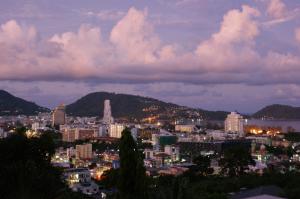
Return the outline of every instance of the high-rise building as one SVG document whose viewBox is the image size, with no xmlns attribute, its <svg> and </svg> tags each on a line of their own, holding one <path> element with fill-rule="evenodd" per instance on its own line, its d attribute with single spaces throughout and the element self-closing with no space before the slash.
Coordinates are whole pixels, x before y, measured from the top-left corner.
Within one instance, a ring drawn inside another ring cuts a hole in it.
<svg viewBox="0 0 300 199">
<path fill-rule="evenodd" d="M 52 126 L 60 125 L 64 125 L 66 123 L 66 119 L 65 106 L 66 105 L 62 104 L 60 105 L 53 110 L 52 117 Z"/>
<path fill-rule="evenodd" d="M 92 159 L 92 144 L 85 144 L 81 145 L 76 145 L 76 158 L 79 159 Z"/>
<path fill-rule="evenodd" d="M 111 109 L 110 100 L 105 100 L 104 103 L 104 108 L 103 119 L 103 123 L 108 125 L 109 124 L 113 123 L 114 121 L 112 116 Z"/>
<path fill-rule="evenodd" d="M 244 136 L 244 128 L 243 124 L 244 120 L 242 116 L 239 114 L 235 112 L 231 112 L 227 117 L 225 121 L 225 132 L 238 133 L 239 136 L 242 137 Z"/>
</svg>

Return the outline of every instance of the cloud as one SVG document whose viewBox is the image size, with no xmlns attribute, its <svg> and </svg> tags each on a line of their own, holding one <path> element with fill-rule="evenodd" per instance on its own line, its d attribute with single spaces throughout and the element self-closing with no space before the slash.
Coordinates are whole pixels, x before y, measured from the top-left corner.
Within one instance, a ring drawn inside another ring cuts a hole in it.
<svg viewBox="0 0 300 199">
<path fill-rule="evenodd" d="M 300 43 L 300 27 L 296 29 L 295 32 L 295 36 L 296 40 Z"/>
<path fill-rule="evenodd" d="M 267 8 L 267 14 L 272 17 L 277 19 L 280 18 L 284 17 L 287 13 L 287 9 L 285 4 L 284 4 L 282 0 L 270 0 L 269 3 L 268 7 Z"/>
<path fill-rule="evenodd" d="M 256 84 L 261 85 L 265 84 L 290 83 L 300 84 L 299 76 L 300 72 L 300 58 L 298 54 L 292 53 L 279 53 L 274 50 L 262 54 L 257 50 L 256 41 L 262 31 L 259 25 L 260 12 L 252 7 L 245 5 L 240 9 L 229 10 L 224 16 L 219 29 L 207 39 L 195 44 L 195 49 L 188 51 L 183 49 L 180 45 L 171 43 L 164 43 L 155 31 L 154 26 L 149 19 L 147 10 L 139 10 L 133 7 L 121 18 L 111 30 L 108 39 L 103 34 L 100 27 L 84 24 L 79 27 L 78 31 L 56 34 L 48 38 L 41 38 L 34 27 L 21 25 L 12 19 L 0 26 L 0 80 L 41 81 L 58 81 L 81 80 L 90 82 L 113 83 L 128 83 L 135 84 L 169 82 L 178 82 L 192 84 Z M 297 39 L 298 31 L 295 32 Z"/>
<path fill-rule="evenodd" d="M 178 6 L 183 6 L 189 4 L 197 3 L 200 1 L 198 0 L 180 0 L 176 2 L 175 5 Z"/>
<path fill-rule="evenodd" d="M 146 10 L 142 12 L 135 9 L 136 8 L 131 8 L 128 12 L 126 16 L 120 20 L 112 30 L 110 37 L 110 41 L 115 45 L 117 50 L 118 56 L 121 60 L 126 60 L 130 62 L 145 63 L 154 63 L 157 59 L 155 52 L 159 49 L 160 43 L 160 39 L 155 35 L 152 24 L 151 24 L 146 20 L 147 16 L 147 12 Z"/>
<path fill-rule="evenodd" d="M 95 17 L 99 18 L 100 20 L 107 21 L 115 21 L 120 19 L 127 14 L 126 13 L 126 12 L 118 10 L 102 10 L 98 12 L 89 11 L 84 13 L 86 16 Z"/>
<path fill-rule="evenodd" d="M 300 13 L 300 9 L 298 8 L 292 9 L 294 10 L 289 10 L 285 4 L 282 0 L 268 0 L 267 10 L 266 12 L 270 19 L 267 21 L 262 23 L 262 25 L 269 27 L 275 25 L 287 22 L 292 20 L 298 17 Z"/>
<path fill-rule="evenodd" d="M 97 66 L 105 65 L 110 58 L 109 47 L 103 42 L 100 28 L 94 27 L 87 25 L 82 25 L 79 29 L 77 33 L 69 32 L 64 33 L 60 35 L 54 35 L 49 41 L 56 44 L 61 48 L 62 53 L 58 56 L 62 63 L 72 75 L 76 77 L 85 77 L 97 73 Z"/>
<path fill-rule="evenodd" d="M 243 6 L 241 11 L 236 9 L 228 12 L 223 18 L 219 32 L 213 34 L 210 39 L 201 43 L 197 48 L 196 53 L 201 61 L 202 62 L 213 71 L 213 70 L 224 71 L 235 71 L 241 69 L 241 66 L 246 66 L 259 59 L 259 55 L 254 51 L 255 40 L 254 40 L 259 33 L 258 23 L 252 18 L 257 17 L 260 15 L 259 11 L 251 7 L 247 6 Z"/>
</svg>

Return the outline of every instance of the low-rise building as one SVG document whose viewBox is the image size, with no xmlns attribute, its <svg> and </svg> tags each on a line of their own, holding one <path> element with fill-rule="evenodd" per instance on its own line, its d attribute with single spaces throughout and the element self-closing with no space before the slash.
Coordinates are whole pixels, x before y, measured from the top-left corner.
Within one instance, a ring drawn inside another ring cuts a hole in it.
<svg viewBox="0 0 300 199">
<path fill-rule="evenodd" d="M 194 132 L 198 130 L 196 127 L 196 125 L 190 124 L 177 124 L 179 125 L 175 125 L 175 131 L 182 132 L 190 133 Z"/>
<path fill-rule="evenodd" d="M 92 181 L 90 172 L 88 169 L 84 168 L 77 168 L 73 169 L 69 169 L 65 170 L 64 175 L 64 177 L 66 181 L 70 188 L 71 189 L 76 192 L 82 192 L 83 194 L 90 195 L 96 194 L 99 192 L 99 188 L 97 184 Z"/>
<path fill-rule="evenodd" d="M 164 152 L 169 155 L 170 155 L 171 161 L 174 162 L 178 162 L 180 159 L 180 153 L 179 146 L 175 145 L 166 145 L 164 148 Z"/>
</svg>

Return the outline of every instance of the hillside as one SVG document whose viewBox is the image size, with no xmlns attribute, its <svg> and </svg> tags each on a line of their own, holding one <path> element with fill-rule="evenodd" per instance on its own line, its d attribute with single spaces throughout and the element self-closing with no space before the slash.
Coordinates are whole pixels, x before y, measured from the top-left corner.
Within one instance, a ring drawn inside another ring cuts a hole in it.
<svg viewBox="0 0 300 199">
<path fill-rule="evenodd" d="M 275 119 L 300 119 L 300 107 L 294 107 L 286 105 L 275 104 L 273 105 L 267 106 L 254 114 L 253 115 L 254 118 L 258 118 Z"/>
<path fill-rule="evenodd" d="M 109 99 L 111 101 L 112 111 L 113 117 L 117 118 L 136 119 L 140 120 L 141 119 L 151 117 L 155 117 L 161 119 L 166 119 L 182 117 L 199 117 L 213 119 L 224 119 L 227 113 L 228 112 L 217 112 L 207 111 L 199 109 L 194 109 L 177 105 L 176 104 L 168 103 L 155 99 L 151 98 L 125 94 L 120 94 L 104 92 L 95 92 L 87 95 L 66 107 L 67 114 L 75 116 L 95 116 L 102 117 L 103 115 L 104 104 L 103 103 L 105 99 Z"/>
<path fill-rule="evenodd" d="M 45 112 L 50 111 L 46 108 L 44 108 L 39 106 L 32 102 L 27 101 L 23 99 L 16 97 L 6 91 L 2 90 L 0 90 L 0 115 L 34 115 L 40 112 Z"/>
</svg>

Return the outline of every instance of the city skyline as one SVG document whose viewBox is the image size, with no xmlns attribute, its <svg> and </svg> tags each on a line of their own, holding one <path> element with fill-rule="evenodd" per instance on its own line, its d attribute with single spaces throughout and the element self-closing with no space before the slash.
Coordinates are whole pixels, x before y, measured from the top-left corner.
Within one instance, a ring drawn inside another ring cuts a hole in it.
<svg viewBox="0 0 300 199">
<path fill-rule="evenodd" d="M 253 112 L 267 105 L 276 103 L 300 106 L 300 83 L 298 79 L 300 72 L 300 2 L 290 0 L 220 1 L 179 0 L 175 1 L 166 0 L 144 1 L 97 1 L 93 0 L 83 1 L 39 1 L 31 0 L 25 1 L 0 1 L 0 49 L 0 88 L 8 91 L 15 95 L 51 108 L 63 102 L 68 104 L 90 92 L 104 91 L 134 94 L 156 98 L 162 100 L 192 107 L 198 107 L 211 110 L 221 110 L 245 112 Z"/>
</svg>

